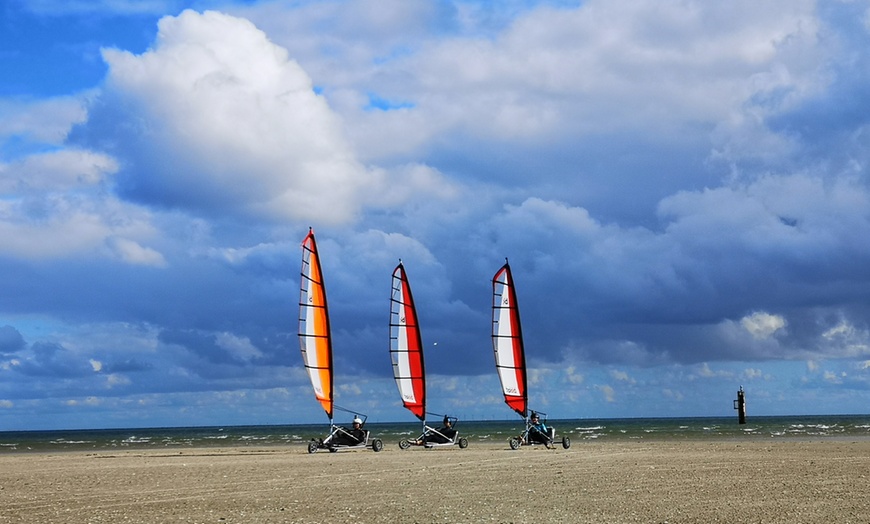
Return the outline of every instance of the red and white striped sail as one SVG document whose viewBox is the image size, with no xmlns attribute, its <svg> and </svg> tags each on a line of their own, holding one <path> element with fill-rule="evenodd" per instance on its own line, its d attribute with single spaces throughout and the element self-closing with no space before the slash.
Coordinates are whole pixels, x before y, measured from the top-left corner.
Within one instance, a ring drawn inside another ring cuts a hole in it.
<svg viewBox="0 0 870 524">
<path fill-rule="evenodd" d="M 303 250 L 301 276 L 299 311 L 299 340 L 304 365 L 308 373 L 317 399 L 320 403 L 331 421 L 333 417 L 333 375 L 332 370 L 333 360 L 330 328 L 326 295 L 322 274 L 320 261 L 313 232 L 309 231 L 302 245 Z"/>
<path fill-rule="evenodd" d="M 493 298 L 492 339 L 497 370 L 501 383 L 506 404 L 525 419 L 527 415 L 528 401 L 526 369 L 523 340 L 515 288 L 508 262 L 493 276 Z"/>
<path fill-rule="evenodd" d="M 423 422 L 425 418 L 425 399 L 426 395 L 422 341 L 416 312 L 410 286 L 402 262 L 393 271 L 392 280 L 390 334 L 390 351 L 394 375 L 404 406 Z"/>
</svg>

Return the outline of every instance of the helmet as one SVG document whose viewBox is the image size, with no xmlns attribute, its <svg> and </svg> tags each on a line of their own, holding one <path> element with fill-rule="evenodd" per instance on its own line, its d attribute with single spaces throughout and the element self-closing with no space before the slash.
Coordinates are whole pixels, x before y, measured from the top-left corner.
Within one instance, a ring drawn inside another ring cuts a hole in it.
<svg viewBox="0 0 870 524">
<path fill-rule="evenodd" d="M 358 417 L 356 417 L 353 419 L 353 423 L 356 424 L 362 424 L 362 420 Z"/>
</svg>

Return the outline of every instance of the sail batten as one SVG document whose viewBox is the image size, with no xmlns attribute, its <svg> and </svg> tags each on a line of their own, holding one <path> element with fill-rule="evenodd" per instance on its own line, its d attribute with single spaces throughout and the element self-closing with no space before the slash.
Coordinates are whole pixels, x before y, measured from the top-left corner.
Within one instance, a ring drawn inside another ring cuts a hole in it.
<svg viewBox="0 0 870 524">
<path fill-rule="evenodd" d="M 492 280 L 493 292 L 492 339 L 497 371 L 501 384 L 506 404 L 525 419 L 528 413 L 528 401 L 526 367 L 521 326 L 515 288 L 508 262 L 497 271 Z"/>
<path fill-rule="evenodd" d="M 299 341 L 304 365 L 312 384 L 316 398 L 320 403 L 330 420 L 332 420 L 334 407 L 333 396 L 333 361 L 331 337 L 327 302 L 320 261 L 313 232 L 309 231 L 302 245 L 303 252 L 300 285 L 299 318 Z"/>
<path fill-rule="evenodd" d="M 402 263 L 400 262 L 393 272 L 392 279 L 390 329 L 390 352 L 395 381 L 399 390 L 404 406 L 423 422 L 425 418 L 425 411 L 426 392 L 422 340 L 410 285 Z"/>
</svg>

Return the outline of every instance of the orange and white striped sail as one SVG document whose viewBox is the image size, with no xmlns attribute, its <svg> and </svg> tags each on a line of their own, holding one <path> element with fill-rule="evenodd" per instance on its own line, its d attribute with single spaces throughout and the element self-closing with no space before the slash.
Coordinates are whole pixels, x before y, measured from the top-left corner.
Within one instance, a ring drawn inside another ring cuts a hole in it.
<svg viewBox="0 0 870 524">
<path fill-rule="evenodd" d="M 506 262 L 493 277 L 493 301 L 492 336 L 497 372 L 500 379 L 506 404 L 522 417 L 526 419 L 528 406 L 526 367 L 522 334 L 516 293 L 509 264 Z"/>
<path fill-rule="evenodd" d="M 309 375 L 316 396 L 331 421 L 333 418 L 333 384 L 332 367 L 333 363 L 331 337 L 326 294 L 322 274 L 320 261 L 313 232 L 311 229 L 302 244 L 303 251 L 300 290 L 299 315 L 299 340 L 304 365 Z"/>
<path fill-rule="evenodd" d="M 390 334 L 390 351 L 394 375 L 404 406 L 423 422 L 425 418 L 425 398 L 426 394 L 422 340 L 411 290 L 402 262 L 393 271 L 392 280 Z"/>
</svg>

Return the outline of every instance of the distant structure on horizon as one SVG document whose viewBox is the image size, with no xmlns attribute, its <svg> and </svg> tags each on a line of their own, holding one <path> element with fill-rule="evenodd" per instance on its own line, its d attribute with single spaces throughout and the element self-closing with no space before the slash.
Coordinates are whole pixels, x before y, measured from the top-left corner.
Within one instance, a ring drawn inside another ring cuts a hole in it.
<svg viewBox="0 0 870 524">
<path fill-rule="evenodd" d="M 744 391 L 741 385 L 737 393 L 737 399 L 733 401 L 734 405 L 734 409 L 738 411 L 738 424 L 746 424 L 746 415 L 745 396 Z"/>
</svg>

